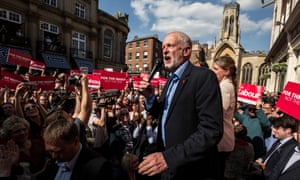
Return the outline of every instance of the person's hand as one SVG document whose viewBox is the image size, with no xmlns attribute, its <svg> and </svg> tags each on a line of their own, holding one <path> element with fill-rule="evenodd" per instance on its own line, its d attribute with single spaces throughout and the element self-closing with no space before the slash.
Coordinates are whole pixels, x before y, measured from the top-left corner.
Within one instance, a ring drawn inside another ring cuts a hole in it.
<svg viewBox="0 0 300 180">
<path fill-rule="evenodd" d="M 9 140 L 6 145 L 0 145 L 0 177 L 9 177 L 11 174 L 11 170 L 13 165 L 17 164 L 17 163 L 19 159 L 19 149 L 18 147 L 13 140 Z"/>
<path fill-rule="evenodd" d="M 87 74 L 83 73 L 81 73 L 80 80 L 79 78 L 81 86 L 84 86 L 88 84 L 88 81 Z"/>
<path fill-rule="evenodd" d="M 16 96 L 20 94 L 21 92 L 27 88 L 27 85 L 23 82 L 22 82 L 18 84 L 15 90 L 15 94 Z"/>
<path fill-rule="evenodd" d="M 256 103 L 256 109 L 261 109 L 262 107 L 263 102 L 261 98 L 259 98 Z"/>
<path fill-rule="evenodd" d="M 158 174 L 168 169 L 167 163 L 166 162 L 163 156 L 162 152 L 156 152 L 144 157 L 142 162 L 139 164 L 138 169 L 138 173 L 143 174 L 141 175 L 145 175 L 152 176 Z"/>
<path fill-rule="evenodd" d="M 148 78 L 146 77 L 145 76 L 141 82 L 140 80 L 139 89 L 140 93 L 146 97 L 147 98 L 149 98 L 153 96 L 154 94 L 154 88 L 152 87 L 150 82 L 148 82 Z"/>
</svg>

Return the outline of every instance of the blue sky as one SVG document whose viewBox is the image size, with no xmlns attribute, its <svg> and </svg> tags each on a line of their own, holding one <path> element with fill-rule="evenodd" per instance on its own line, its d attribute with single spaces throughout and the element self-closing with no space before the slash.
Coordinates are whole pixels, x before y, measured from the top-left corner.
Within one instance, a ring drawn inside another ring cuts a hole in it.
<svg viewBox="0 0 300 180">
<path fill-rule="evenodd" d="M 127 41 L 132 40 L 134 36 L 142 37 L 157 34 L 161 42 L 168 31 L 178 30 L 185 32 L 190 36 L 192 40 L 199 40 L 200 44 L 207 43 L 211 45 L 216 37 L 218 41 L 222 20 L 224 5 L 233 1 L 229 0 L 213 0 L 209 1 L 201 0 L 99 0 L 99 9 L 113 15 L 117 12 L 126 13 L 129 15 L 129 26 L 130 30 Z M 264 8 L 261 7 L 261 0 L 237 0 L 236 2 L 240 3 L 240 17 L 241 39 L 241 44 L 246 51 L 252 51 L 261 50 L 268 51 L 269 49 L 272 24 L 273 8 L 273 4 Z"/>
</svg>

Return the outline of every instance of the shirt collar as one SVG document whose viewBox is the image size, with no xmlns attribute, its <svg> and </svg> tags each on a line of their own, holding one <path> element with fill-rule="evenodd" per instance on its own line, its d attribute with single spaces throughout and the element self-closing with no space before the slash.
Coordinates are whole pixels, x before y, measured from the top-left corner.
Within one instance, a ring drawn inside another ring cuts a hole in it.
<svg viewBox="0 0 300 180">
<path fill-rule="evenodd" d="M 170 78 L 173 74 L 177 74 L 175 75 L 180 79 L 189 62 L 190 61 L 187 61 L 183 63 L 175 72 L 170 74 Z"/>
<path fill-rule="evenodd" d="M 63 166 L 67 168 L 71 171 L 73 170 L 76 162 L 82 149 L 82 145 L 80 142 L 80 148 L 79 150 L 75 155 L 71 161 L 66 162 L 62 162 L 58 163 L 57 161 L 57 164 L 60 168 L 61 167 Z"/>
</svg>

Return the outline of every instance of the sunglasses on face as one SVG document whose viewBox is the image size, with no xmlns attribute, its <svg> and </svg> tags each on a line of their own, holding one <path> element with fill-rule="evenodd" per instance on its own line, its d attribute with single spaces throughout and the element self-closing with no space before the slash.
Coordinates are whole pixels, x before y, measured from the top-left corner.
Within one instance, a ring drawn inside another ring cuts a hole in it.
<svg viewBox="0 0 300 180">
<path fill-rule="evenodd" d="M 37 106 L 33 104 L 24 108 L 25 111 L 28 111 L 35 108 Z"/>
</svg>

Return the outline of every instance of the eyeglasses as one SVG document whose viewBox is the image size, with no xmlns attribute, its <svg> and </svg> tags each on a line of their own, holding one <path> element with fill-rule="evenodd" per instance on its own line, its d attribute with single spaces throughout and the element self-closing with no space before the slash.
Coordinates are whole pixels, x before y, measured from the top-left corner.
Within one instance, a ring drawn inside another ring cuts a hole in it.
<svg viewBox="0 0 300 180">
<path fill-rule="evenodd" d="M 24 108 L 25 111 L 28 111 L 32 109 L 36 108 L 36 105 L 32 104 L 33 105 L 30 105 Z"/>
</svg>

